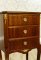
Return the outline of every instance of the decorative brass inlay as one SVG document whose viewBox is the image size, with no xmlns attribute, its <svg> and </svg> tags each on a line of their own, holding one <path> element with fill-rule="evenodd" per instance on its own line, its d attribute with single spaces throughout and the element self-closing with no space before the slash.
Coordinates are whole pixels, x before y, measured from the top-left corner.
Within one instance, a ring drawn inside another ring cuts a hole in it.
<svg viewBox="0 0 41 60">
<path fill-rule="evenodd" d="M 7 15 L 7 14 L 4 14 L 5 23 L 6 25 Z"/>
<path fill-rule="evenodd" d="M 6 21 L 5 19 L 5 23 L 6 25 Z"/>
<path fill-rule="evenodd" d="M 4 14 L 4 19 L 7 19 L 7 14 Z"/>
<path fill-rule="evenodd" d="M 5 18 L 7 18 L 7 14 L 5 14 Z"/>
</svg>

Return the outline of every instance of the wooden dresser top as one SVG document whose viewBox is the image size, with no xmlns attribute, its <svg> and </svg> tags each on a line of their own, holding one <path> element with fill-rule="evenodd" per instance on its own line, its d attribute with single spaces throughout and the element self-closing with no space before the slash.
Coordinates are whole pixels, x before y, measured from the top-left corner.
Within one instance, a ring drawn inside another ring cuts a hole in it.
<svg viewBox="0 0 41 60">
<path fill-rule="evenodd" d="M 19 13 L 17 14 L 22 13 L 23 14 L 24 13 L 28 14 L 27 13 L 29 14 L 30 13 L 34 14 L 32 13 L 37 14 L 41 14 L 41 12 L 33 12 L 21 11 L 3 11 L 1 12 L 0 13 L 1 14 L 9 13 L 7 14 L 12 13 Z"/>
</svg>

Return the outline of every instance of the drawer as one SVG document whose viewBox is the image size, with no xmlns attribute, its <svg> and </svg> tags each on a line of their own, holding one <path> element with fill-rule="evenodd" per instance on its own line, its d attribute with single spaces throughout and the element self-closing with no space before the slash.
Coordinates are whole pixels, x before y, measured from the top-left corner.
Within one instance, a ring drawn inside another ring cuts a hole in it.
<svg viewBox="0 0 41 60">
<path fill-rule="evenodd" d="M 28 48 L 29 49 L 38 47 L 39 43 L 39 38 L 38 37 L 36 38 L 29 38 L 22 40 L 22 48 L 23 50 Z"/>
<path fill-rule="evenodd" d="M 39 44 L 38 40 L 40 39 L 38 38 L 27 38 L 23 39 L 11 40 L 8 41 L 8 48 L 10 52 L 10 50 L 13 51 L 21 51 L 27 49 L 36 48 L 35 45 L 37 46 Z M 35 42 L 36 41 L 38 42 Z"/>
<path fill-rule="evenodd" d="M 39 27 L 37 26 L 23 26 L 21 27 L 9 27 L 8 30 L 8 37 L 11 38 L 15 38 L 28 37 L 35 36 L 39 36 Z"/>
<path fill-rule="evenodd" d="M 18 50 L 16 51 L 22 50 L 22 40 L 12 40 L 14 41 L 10 40 L 12 41 L 9 40 L 8 45 L 9 50 L 13 50 L 15 51 Z"/>
<path fill-rule="evenodd" d="M 23 25 L 21 26 L 26 25 L 38 25 L 39 23 L 39 17 L 40 19 L 39 14 L 9 14 L 8 17 L 8 25 L 11 26 L 19 26 Z"/>
</svg>

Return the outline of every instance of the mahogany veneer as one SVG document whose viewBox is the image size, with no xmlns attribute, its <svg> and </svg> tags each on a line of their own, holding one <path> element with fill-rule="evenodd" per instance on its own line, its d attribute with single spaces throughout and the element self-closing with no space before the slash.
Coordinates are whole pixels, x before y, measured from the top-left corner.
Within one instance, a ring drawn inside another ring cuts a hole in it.
<svg viewBox="0 0 41 60">
<path fill-rule="evenodd" d="M 3 19 L 4 17 L 4 39 L 5 45 L 6 57 L 10 57 L 9 56 L 9 54 L 13 52 L 17 52 L 26 53 L 27 54 L 26 57 L 28 57 L 28 51 L 30 51 L 32 49 L 37 48 L 38 52 L 37 58 L 38 56 L 37 60 L 39 60 L 40 56 L 40 52 L 38 51 L 40 51 L 39 46 L 40 46 L 39 42 L 40 34 L 39 35 L 40 31 L 40 13 L 35 12 L 37 13 L 32 12 L 34 13 L 30 12 L 3 12 L 3 17 L 4 15 Z M 9 60 L 7 58 L 5 59 Z"/>
</svg>

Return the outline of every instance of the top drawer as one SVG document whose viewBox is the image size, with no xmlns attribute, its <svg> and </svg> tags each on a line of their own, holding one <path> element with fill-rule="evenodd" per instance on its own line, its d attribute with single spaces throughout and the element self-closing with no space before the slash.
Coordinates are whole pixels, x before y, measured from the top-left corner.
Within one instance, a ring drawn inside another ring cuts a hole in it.
<svg viewBox="0 0 41 60">
<path fill-rule="evenodd" d="M 40 19 L 39 14 L 8 14 L 8 25 L 11 26 L 17 26 L 30 25 L 39 25 L 39 17 Z"/>
</svg>

